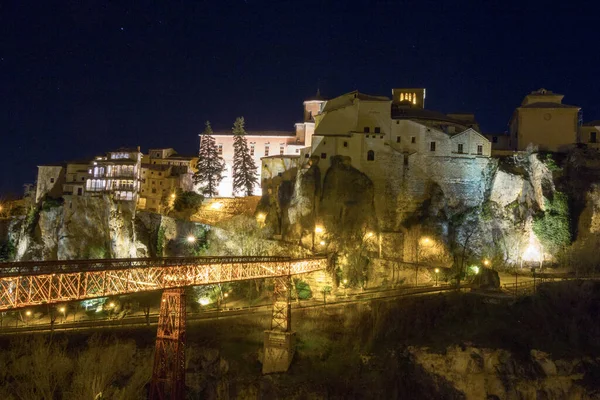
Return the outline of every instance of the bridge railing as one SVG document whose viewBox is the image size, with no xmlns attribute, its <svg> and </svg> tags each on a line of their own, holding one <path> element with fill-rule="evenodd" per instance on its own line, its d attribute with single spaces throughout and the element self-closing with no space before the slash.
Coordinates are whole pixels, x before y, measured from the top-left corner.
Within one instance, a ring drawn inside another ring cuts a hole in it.
<svg viewBox="0 0 600 400">
<path fill-rule="evenodd" d="M 130 268 L 163 267 L 172 266 L 191 266 L 199 264 L 247 263 L 251 262 L 255 263 L 266 262 L 289 261 L 291 257 L 251 256 L 232 256 L 220 257 L 216 256 L 214 257 L 175 257 L 153 258 L 131 258 L 109 259 L 74 260 L 42 261 L 8 262 L 0 263 L 0 277 L 62 273 L 95 271 L 116 270 Z"/>
<path fill-rule="evenodd" d="M 0 311 L 47 303 L 52 303 L 171 288 L 211 284 L 263 278 L 279 277 L 307 273 L 327 268 L 327 258 L 321 257 L 298 259 L 283 257 L 194 257 L 186 258 L 104 260 L 76 260 L 61 262 L 38 262 L 16 263 L 9 265 L 0 265 Z"/>
</svg>

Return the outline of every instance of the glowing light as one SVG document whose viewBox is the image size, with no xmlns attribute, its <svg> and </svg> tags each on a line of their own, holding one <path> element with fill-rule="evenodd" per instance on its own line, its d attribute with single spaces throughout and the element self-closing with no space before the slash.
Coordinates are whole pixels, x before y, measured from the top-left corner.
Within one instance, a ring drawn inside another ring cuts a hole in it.
<svg viewBox="0 0 600 400">
<path fill-rule="evenodd" d="M 115 304 L 116 303 L 113 302 L 109 303 L 109 307 L 112 308 L 116 307 L 115 306 Z"/>
<path fill-rule="evenodd" d="M 315 226 L 315 233 L 322 233 L 324 230 L 322 226 Z"/>
<path fill-rule="evenodd" d="M 256 217 L 257 221 L 260 222 L 264 222 L 266 218 L 266 214 L 262 213 L 258 213 Z"/>
<path fill-rule="evenodd" d="M 522 258 L 525 261 L 537 261 L 541 260 L 542 256 L 542 255 L 538 247 L 533 244 L 530 244 L 523 253 Z"/>
<path fill-rule="evenodd" d="M 169 196 L 173 199 L 175 199 L 176 195 L 177 194 L 173 193 Z"/>
<path fill-rule="evenodd" d="M 322 246 L 326 244 L 325 241 L 320 241 L 320 245 L 322 245 Z"/>
<path fill-rule="evenodd" d="M 196 239 L 193 235 L 189 235 L 189 237 L 188 235 L 186 239 L 188 243 L 193 243 L 197 240 Z"/>
<path fill-rule="evenodd" d="M 210 299 L 205 297 L 198 299 L 198 303 L 203 306 L 210 304 Z"/>
<path fill-rule="evenodd" d="M 485 266 L 489 266 L 490 262 L 489 260 L 485 259 L 484 258 L 483 263 Z"/>
<path fill-rule="evenodd" d="M 60 307 L 59 310 L 60 312 L 64 313 L 66 311 L 65 307 Z"/>
<path fill-rule="evenodd" d="M 348 282 L 348 280 L 346 279 L 345 280 L 344 278 L 343 283 L 345 286 Z"/>
<path fill-rule="evenodd" d="M 226 298 L 230 295 L 227 293 L 225 293 L 224 296 Z"/>
<path fill-rule="evenodd" d="M 32 312 L 31 314 L 31 311 L 27 310 L 29 311 L 26 311 L 26 316 L 31 316 Z"/>
<path fill-rule="evenodd" d="M 478 266 L 472 266 L 471 268 L 475 274 L 478 274 L 480 269 Z"/>
<path fill-rule="evenodd" d="M 221 202 L 215 202 L 210 205 L 211 210 L 212 209 L 215 210 L 219 210 L 223 207 L 223 203 Z"/>
<path fill-rule="evenodd" d="M 425 244 L 429 244 L 430 242 L 430 238 L 428 237 L 424 237 L 423 239 L 422 237 L 422 242 Z"/>
<path fill-rule="evenodd" d="M 440 269 L 439 271 L 439 268 L 435 268 L 435 270 L 434 270 L 436 274 L 439 273 Z"/>
<path fill-rule="evenodd" d="M 372 232 L 367 232 L 366 237 L 369 238 L 373 237 L 374 235 L 374 233 Z"/>
</svg>

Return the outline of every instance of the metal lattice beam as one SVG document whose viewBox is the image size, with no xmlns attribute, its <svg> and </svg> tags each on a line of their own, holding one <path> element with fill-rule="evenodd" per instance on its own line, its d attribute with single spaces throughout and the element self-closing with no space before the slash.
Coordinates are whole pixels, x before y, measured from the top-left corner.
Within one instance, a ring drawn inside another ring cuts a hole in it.
<svg viewBox="0 0 600 400">
<path fill-rule="evenodd" d="M 15 263 L 0 263 L 0 311 L 38 305 L 139 292 L 199 285 L 212 284 L 262 278 L 274 278 L 306 273 L 324 269 L 328 266 L 326 257 L 318 258 L 292 259 L 280 257 L 201 257 L 197 258 L 180 258 L 116 260 L 83 260 Z"/>
<path fill-rule="evenodd" d="M 185 398 L 185 338 L 186 316 L 184 289 L 170 289 L 164 291 L 162 297 L 157 332 L 153 371 L 150 393 L 150 400 L 177 400 Z"/>
</svg>

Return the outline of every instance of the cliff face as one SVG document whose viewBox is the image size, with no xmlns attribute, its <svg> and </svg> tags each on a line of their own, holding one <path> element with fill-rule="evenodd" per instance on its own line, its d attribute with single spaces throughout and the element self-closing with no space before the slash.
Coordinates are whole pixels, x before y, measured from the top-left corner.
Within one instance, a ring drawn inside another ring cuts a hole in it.
<svg viewBox="0 0 600 400">
<path fill-rule="evenodd" d="M 307 164 L 299 167 L 295 179 L 283 180 L 262 197 L 261 211 L 267 213 L 267 224 L 281 226 L 284 239 L 294 241 L 301 240 L 305 246 L 312 246 L 313 227 L 321 225 L 333 236 L 350 231 L 379 231 L 379 249 L 375 249 L 386 258 L 417 259 L 409 243 L 414 235 L 413 228 L 418 226 L 420 234 L 435 237 L 446 251 L 439 259 L 450 260 L 448 254 L 451 249 L 467 246 L 483 257 L 506 263 L 531 262 L 552 259 L 573 237 L 589 232 L 600 232 L 600 191 L 595 184 L 586 186 L 581 204 L 586 208 L 581 212 L 572 212 L 577 206 L 570 200 L 582 191 L 569 184 L 572 174 L 571 160 L 566 160 L 560 169 L 548 155 L 522 153 L 516 156 L 499 159 L 475 158 L 440 158 L 411 155 L 405 165 L 381 165 L 362 172 L 352 167 L 348 159 L 334 157 L 330 160 L 311 159 Z M 562 225 L 567 227 L 561 238 L 551 232 L 539 232 L 546 226 Z M 277 192 L 284 187 L 294 189 L 283 202 Z M 569 229 L 569 217 L 580 229 Z M 536 221 L 547 218 L 538 224 L 536 233 Z"/>
<path fill-rule="evenodd" d="M 29 217 L 14 218 L 10 223 L 7 232 L 7 237 L 16 247 L 15 260 L 21 261 L 32 260 L 58 260 L 108 258 L 128 258 L 170 255 L 185 255 L 189 253 L 189 249 L 184 238 L 191 234 L 195 234 L 200 224 L 178 220 L 157 214 L 135 211 L 133 204 L 126 202 L 113 202 L 109 197 L 84 197 L 75 196 L 65 199 L 64 203 L 47 208 L 43 205 Z"/>
</svg>

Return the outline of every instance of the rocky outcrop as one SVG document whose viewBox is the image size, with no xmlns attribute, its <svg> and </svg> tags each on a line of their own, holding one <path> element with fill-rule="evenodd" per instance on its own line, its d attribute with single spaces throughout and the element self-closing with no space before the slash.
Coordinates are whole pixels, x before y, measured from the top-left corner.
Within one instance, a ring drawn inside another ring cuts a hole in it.
<svg viewBox="0 0 600 400">
<path fill-rule="evenodd" d="M 16 246 L 15 260 L 51 260 L 146 257 L 168 255 L 172 256 L 189 254 L 190 250 L 185 238 L 191 234 L 196 234 L 201 224 L 185 221 L 147 212 L 136 212 L 134 204 L 127 202 L 115 202 L 108 197 L 68 196 L 62 204 L 50 206 L 41 205 L 31 216 L 14 218 L 8 226 L 7 239 L 12 241 Z"/>
<path fill-rule="evenodd" d="M 505 350 L 480 348 L 469 346 L 455 346 L 447 349 L 444 354 L 431 352 L 426 348 L 410 347 L 409 352 L 414 356 L 414 360 L 429 373 L 442 377 L 463 393 L 466 400 L 495 399 L 507 400 L 528 399 L 598 399 L 597 395 L 586 388 L 582 381 L 588 371 L 600 367 L 600 359 L 554 359 L 546 353 L 533 349 L 527 357 L 518 357 Z"/>
</svg>

